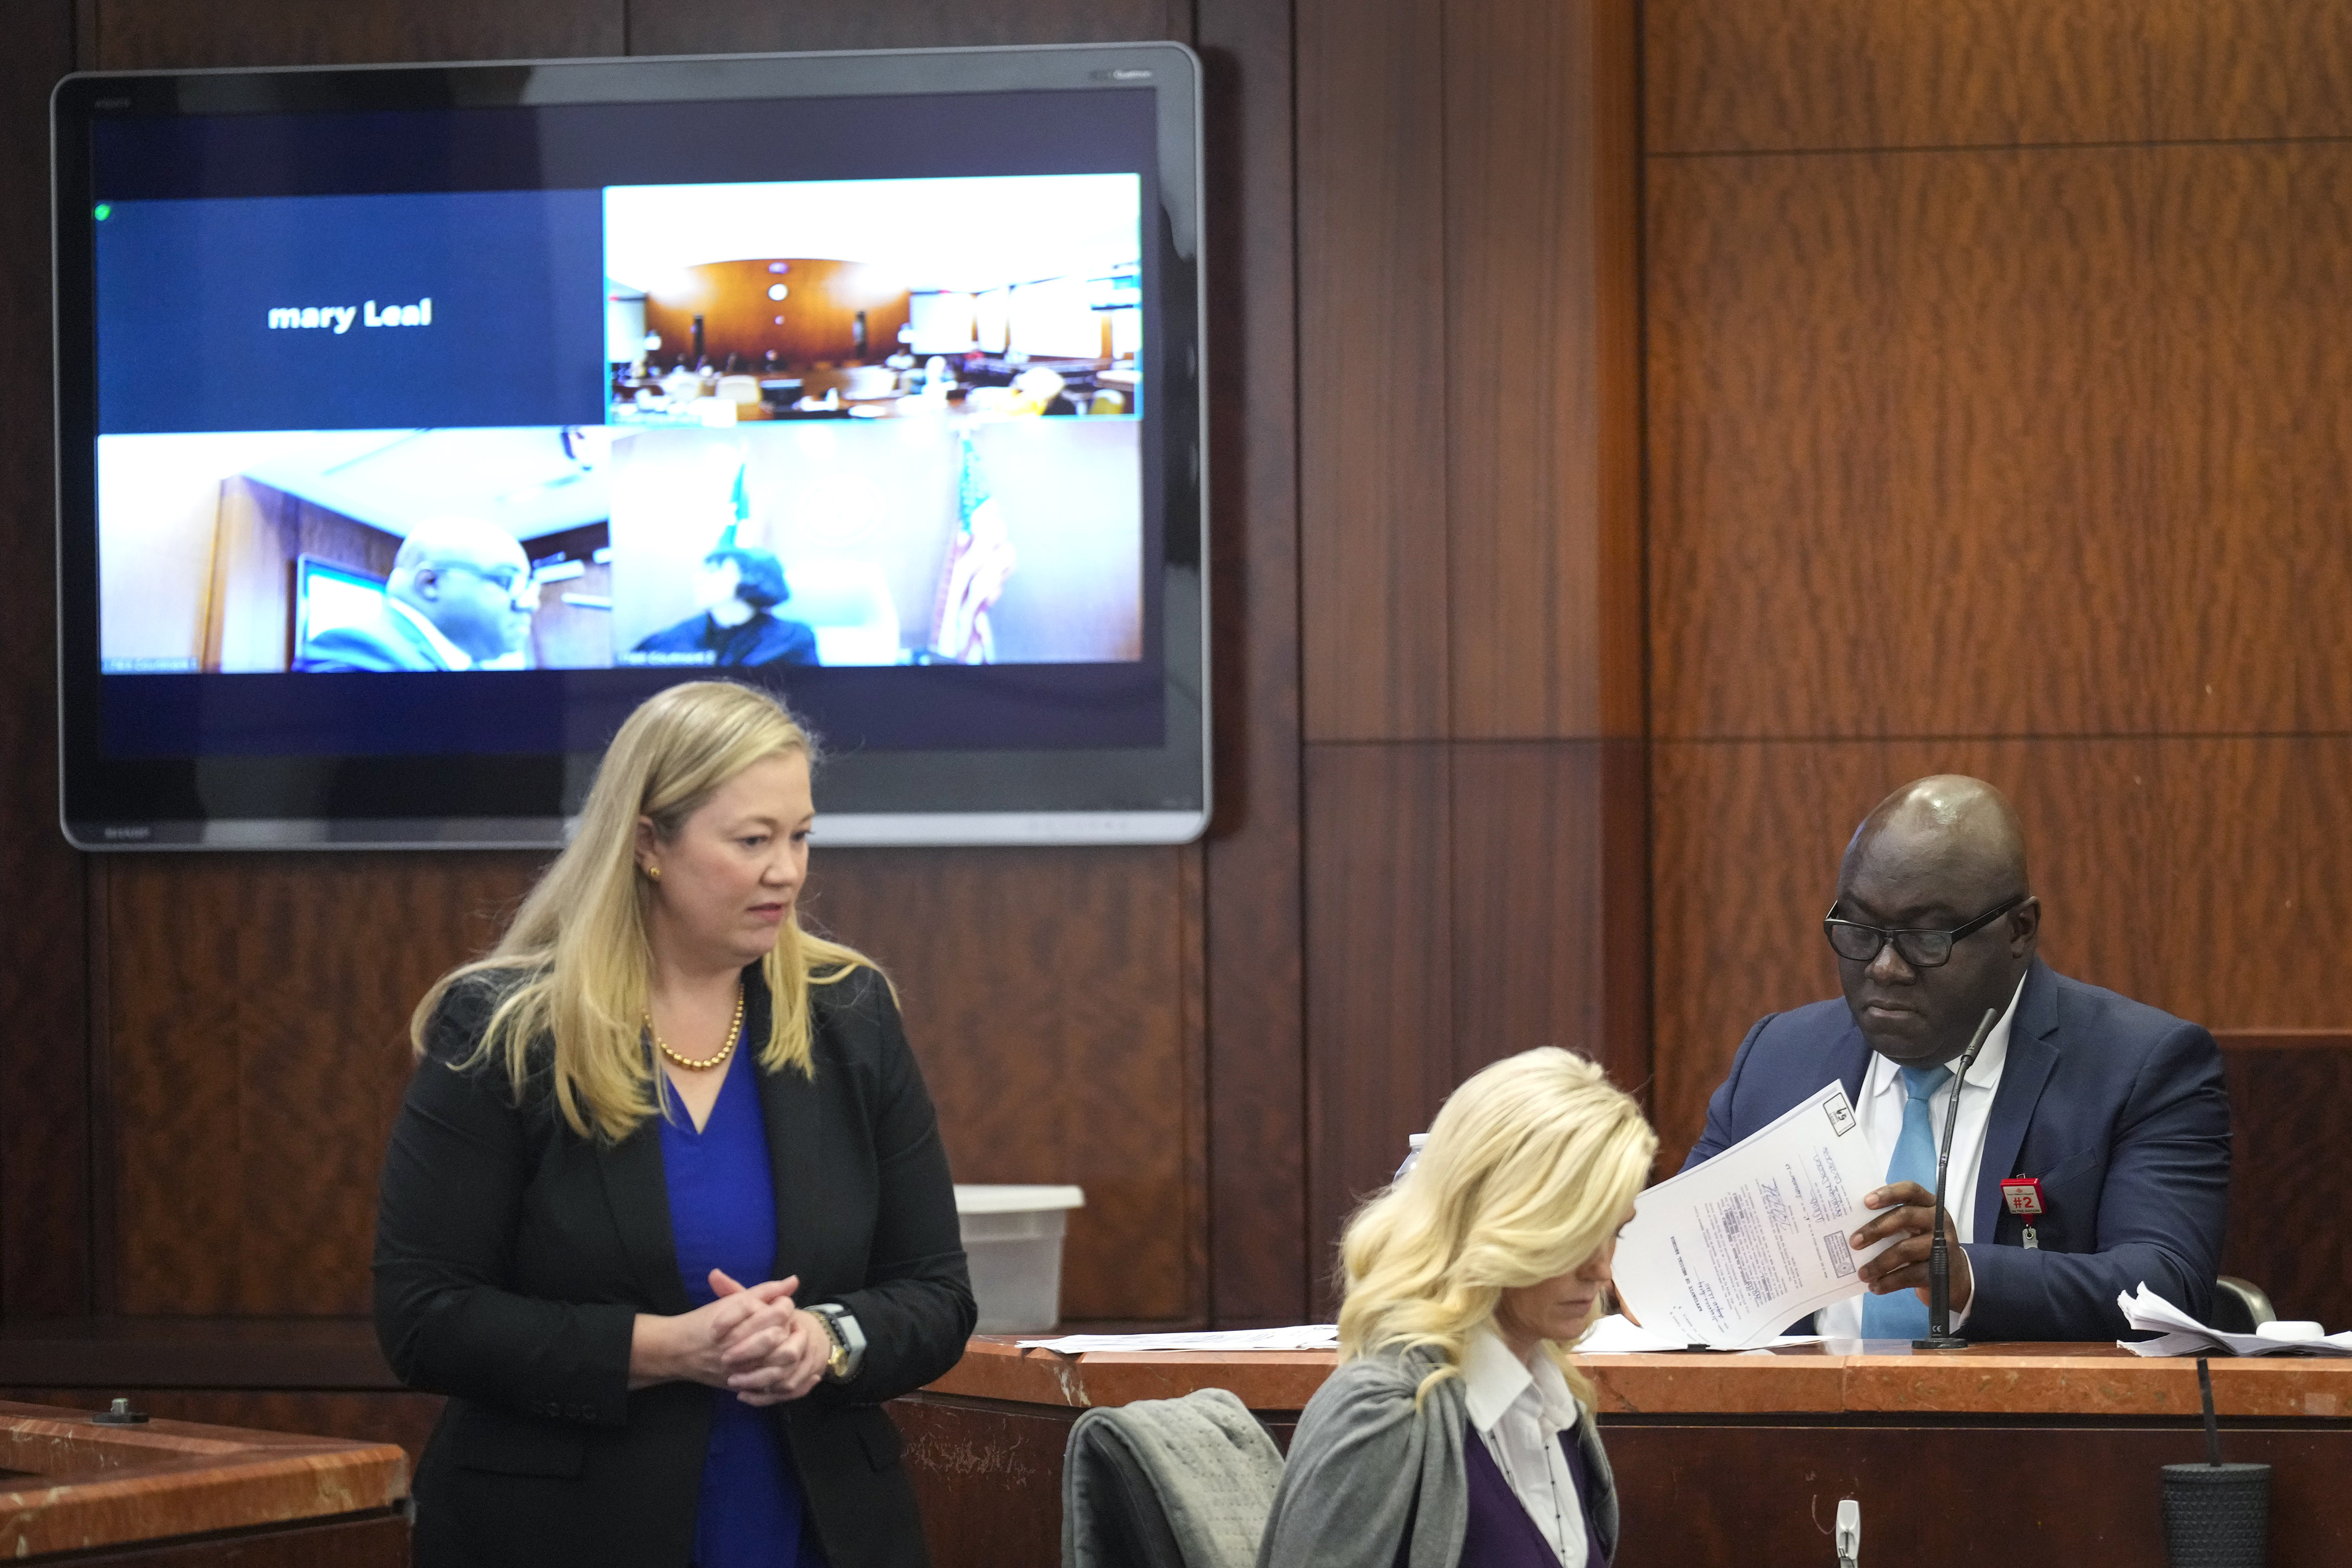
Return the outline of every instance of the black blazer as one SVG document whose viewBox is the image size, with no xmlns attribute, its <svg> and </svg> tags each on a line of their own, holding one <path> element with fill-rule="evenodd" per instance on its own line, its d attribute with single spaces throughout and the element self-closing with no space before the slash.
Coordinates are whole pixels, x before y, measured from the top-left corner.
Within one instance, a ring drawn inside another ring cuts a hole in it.
<svg viewBox="0 0 2352 1568">
<path fill-rule="evenodd" d="M 516 1103 L 502 1067 L 452 1070 L 479 1037 L 496 994 L 491 983 L 453 986 L 397 1117 L 383 1173 L 374 1263 L 376 1329 L 389 1363 L 408 1385 L 451 1396 L 418 1467 L 415 1561 L 424 1568 L 477 1565 L 688 1563 L 714 1391 L 689 1382 L 626 1388 L 634 1317 L 689 1310 L 676 1262 L 657 1125 L 646 1121 L 616 1145 L 575 1136 L 562 1120 L 542 1071 Z M 858 1376 L 772 1408 L 796 1463 L 811 1526 L 833 1568 L 912 1568 L 928 1561 L 897 1430 L 879 1405 L 940 1376 L 958 1361 L 976 1318 L 948 1172 L 932 1108 L 886 982 L 864 968 L 834 985 L 812 987 L 814 1076 L 759 1074 L 777 1199 L 777 1273 L 801 1276 L 800 1303 L 840 1302 L 855 1313 L 869 1342 Z M 769 1000 L 756 965 L 747 970 L 746 1040 L 765 1037 Z"/>
</svg>

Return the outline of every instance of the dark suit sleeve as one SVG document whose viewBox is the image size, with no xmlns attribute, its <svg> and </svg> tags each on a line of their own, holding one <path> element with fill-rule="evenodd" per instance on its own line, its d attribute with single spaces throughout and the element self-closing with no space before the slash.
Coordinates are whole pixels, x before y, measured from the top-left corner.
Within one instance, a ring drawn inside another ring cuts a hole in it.
<svg viewBox="0 0 2352 1568">
<path fill-rule="evenodd" d="M 1710 1099 L 1706 1126 L 1698 1141 L 1693 1146 L 1680 1169 L 1686 1171 L 1732 1146 L 1742 1135 L 1736 1129 L 1733 1109 L 1736 1089 L 1754 1045 L 1776 1015 L 1768 1015 L 1752 1026 L 1739 1045 L 1727 1076 Z"/>
<path fill-rule="evenodd" d="M 648 634 L 635 644 L 631 652 L 667 652 L 709 651 L 703 638 L 710 624 L 706 614 L 698 613 L 680 622 Z"/>
<path fill-rule="evenodd" d="M 481 987 L 467 987 L 445 1003 L 396 1120 L 383 1171 L 373 1267 L 375 1319 L 380 1344 L 394 1373 L 409 1386 L 539 1415 L 617 1426 L 626 1420 L 628 1365 L 635 1310 L 625 1304 L 583 1304 L 526 1296 L 508 1288 L 515 1236 L 532 1168 L 530 1119 L 549 1113 L 517 1108 L 501 1068 L 455 1070 L 486 1025 L 490 1001 Z"/>
<path fill-rule="evenodd" d="M 868 1340 L 859 1374 L 838 1392 L 857 1404 L 893 1399 L 940 1376 L 960 1360 L 976 1319 L 950 1173 L 935 1111 L 887 984 L 871 970 L 862 970 L 841 983 L 847 1013 L 871 1036 L 876 1087 L 869 1103 L 879 1185 L 877 1216 L 869 1251 L 864 1287 L 840 1297 Z"/>
<path fill-rule="evenodd" d="M 407 671 L 433 669 L 434 666 L 418 658 L 403 658 L 397 650 L 362 628 L 344 626 L 326 629 L 310 639 L 292 666 L 297 672 L 312 673 Z"/>
<path fill-rule="evenodd" d="M 2231 1134 L 2221 1062 L 2213 1038 L 2202 1026 L 2179 1022 L 2147 1052 L 2117 1118 L 2098 1200 L 2095 1252 L 2074 1253 L 1973 1243 L 1966 1247 L 1975 1284 L 1965 1331 L 1972 1339 L 2048 1341 L 2112 1340 L 2130 1331 L 2115 1299 L 2143 1283 L 2201 1321 L 2210 1305 L 2227 1214 Z"/>
<path fill-rule="evenodd" d="M 806 624 L 796 620 L 780 618 L 778 624 L 783 630 L 784 650 L 774 662 L 813 666 L 820 663 L 817 643 L 814 629 Z"/>
</svg>

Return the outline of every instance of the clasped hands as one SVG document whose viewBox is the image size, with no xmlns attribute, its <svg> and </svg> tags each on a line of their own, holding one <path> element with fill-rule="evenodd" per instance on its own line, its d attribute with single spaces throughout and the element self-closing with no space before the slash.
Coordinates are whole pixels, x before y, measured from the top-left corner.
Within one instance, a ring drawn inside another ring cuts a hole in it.
<svg viewBox="0 0 2352 1568">
<path fill-rule="evenodd" d="M 832 1338 L 814 1314 L 798 1309 L 793 1298 L 800 1284 L 797 1276 L 746 1287 L 715 1268 L 709 1277 L 718 1300 L 674 1318 L 640 1314 L 632 1340 L 631 1387 L 667 1381 L 690 1381 L 731 1391 L 745 1404 L 764 1407 L 806 1395 L 824 1373 L 833 1348 Z"/>
<path fill-rule="evenodd" d="M 1874 1294 L 1886 1294 L 1903 1289 L 1915 1289 L 1925 1300 L 1929 1291 L 1929 1262 L 1937 1211 L 1934 1194 L 1916 1182 L 1900 1182 L 1874 1190 L 1863 1197 L 1864 1207 L 1885 1210 L 1852 1234 L 1852 1246 L 1858 1251 L 1889 1236 L 1902 1238 L 1860 1268 L 1857 1278 Z M 1972 1297 L 1972 1276 L 1968 1257 L 1947 1214 L 1945 1224 L 1949 1276 L 1949 1309 L 1956 1313 L 1966 1310 Z"/>
</svg>

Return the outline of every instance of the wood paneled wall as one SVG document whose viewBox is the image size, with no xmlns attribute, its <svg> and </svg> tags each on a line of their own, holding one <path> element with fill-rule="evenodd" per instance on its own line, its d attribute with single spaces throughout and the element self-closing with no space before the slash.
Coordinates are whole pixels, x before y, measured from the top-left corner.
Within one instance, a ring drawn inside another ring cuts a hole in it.
<svg viewBox="0 0 2352 1568">
<path fill-rule="evenodd" d="M 425 978 L 480 945 L 534 869 L 523 856 L 79 858 L 54 829 L 43 94 L 66 68 L 1185 37 L 1208 68 L 1218 824 L 1203 845 L 1173 850 L 824 854 L 812 886 L 820 918 L 891 965 L 965 1177 L 1083 1182 L 1066 1280 L 1073 1317 L 1292 1322 L 1321 1308 L 1336 1226 L 1462 1075 L 1528 1045 L 1577 1045 L 1652 1094 L 1671 1163 L 1747 1023 L 1832 989 L 1814 929 L 1845 833 L 1886 788 L 1933 768 L 1978 771 L 2009 787 L 2027 818 L 2056 963 L 2229 1032 L 2242 1154 L 2232 1259 L 2295 1311 L 2352 1319 L 2352 1251 L 2294 1244 L 2340 1214 L 2297 1160 L 2342 1131 L 2352 731 L 2352 449 L 2339 303 L 2352 250 L 2352 20 L 2296 2 L 1764 0 L 888 0 L 851 7 L 724 0 L 416 0 L 352 8 L 315 0 L 25 0 L 0 74 L 0 209 L 13 217 L 0 275 L 0 880 L 11 910 L 0 1000 L 0 1318 L 362 1311 L 374 1161 L 405 1069 L 402 1020 Z"/>
<path fill-rule="evenodd" d="M 1629 1088 L 1648 1078 L 1645 968 L 1635 184 L 1632 0 L 1299 0 L 1297 13 L 1300 487 L 1310 1224 L 1322 1267 L 1341 1215 L 1388 1175 L 1449 1088 L 1485 1062 L 1538 1045 L 1562 1044 L 1601 1056 Z"/>
<path fill-rule="evenodd" d="M 48 348 L 47 91 L 75 60 L 73 0 L 29 0 L 11 11 L 0 68 L 0 198 L 9 238 L 0 256 L 0 895 L 5 954 L 0 954 L 0 1317 L 59 1315 L 88 1310 L 91 1151 L 85 918 L 80 858 L 67 847 L 57 826 L 53 508 Z"/>
<path fill-rule="evenodd" d="M 1090 1195 L 1070 1229 L 1064 1300 L 1069 1317 L 1200 1322 L 1213 1315 L 1295 1321 L 1306 1304 L 1297 894 L 1297 678 L 1289 286 L 1287 18 L 1232 0 L 1062 5 L 1054 0 L 899 0 L 853 8 L 575 0 L 551 5 L 236 3 L 191 10 L 135 0 L 59 0 L 22 21 L 7 77 L 6 209 L 15 219 L 3 299 L 18 387 L 44 386 L 45 93 L 74 66 L 122 68 L 1181 37 L 1203 48 L 1215 79 L 1209 141 L 1220 168 L 1210 232 L 1223 285 L 1249 291 L 1247 312 L 1221 312 L 1208 346 L 1221 426 L 1214 498 L 1219 563 L 1220 817 L 1213 844 L 1171 850 L 821 853 L 811 906 L 835 933 L 875 952 L 899 979 L 958 1173 L 967 1180 L 1078 1181 Z M 5 875 L 16 908 L 5 974 L 15 1026 L 0 1038 L 0 1316 L 351 1314 L 366 1310 L 375 1168 L 407 1071 L 404 1017 L 425 983 L 487 942 L 537 863 L 509 855 L 76 858 L 55 830 L 47 403 L 27 395 L 0 422 L 7 470 L 5 606 Z M 1212 1054 L 1207 1027 L 1215 1012 L 1231 1020 Z M 1228 1109 L 1209 1116 L 1213 1071 Z"/>
<path fill-rule="evenodd" d="M 2028 824 L 2051 960 L 2063 969 L 2231 1032 L 2352 1024 L 2345 808 L 2352 784 L 2352 365 L 2337 298 L 2352 256 L 2352 12 L 2280 0 L 2133 5 L 1654 0 L 1645 7 L 1645 272 L 1657 1110 L 1669 1158 L 1678 1160 L 1738 1038 L 1757 1016 L 1835 992 L 1833 968 L 1814 931 L 1851 827 L 1886 790 L 1931 770 L 1977 772 L 2008 789 Z M 2240 1193 L 2300 1205 L 2278 1162 L 2334 1144 L 2344 1103 L 2298 1098 L 2340 1070 L 2317 1049 L 2231 1052 Z M 2306 1225 L 2233 1226 L 2231 1264 L 2268 1284 L 2290 1315 L 2352 1318 L 2352 1268 L 2326 1238 L 2352 1194 L 2336 1184 Z"/>
</svg>

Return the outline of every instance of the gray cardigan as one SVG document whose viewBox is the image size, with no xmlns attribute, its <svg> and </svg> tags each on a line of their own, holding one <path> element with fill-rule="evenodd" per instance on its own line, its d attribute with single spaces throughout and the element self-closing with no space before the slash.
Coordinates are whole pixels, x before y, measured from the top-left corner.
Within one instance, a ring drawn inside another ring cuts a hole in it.
<svg viewBox="0 0 2352 1568">
<path fill-rule="evenodd" d="M 1457 1568 L 1465 1535 L 1469 1492 L 1463 1444 L 1468 1425 L 1461 1377 L 1439 1382 L 1416 1411 L 1413 1395 L 1422 1379 L 1442 1363 L 1433 1351 L 1417 1349 L 1356 1358 L 1341 1365 L 1302 1412 L 1257 1556 L 1257 1568 L 1285 1568 L 1309 1562 L 1321 1568 Z M 1577 1440 L 1594 1485 L 1593 1525 L 1606 1552 L 1615 1557 L 1619 1521 L 1613 1478 L 1590 1411 L 1578 1425 Z"/>
</svg>

